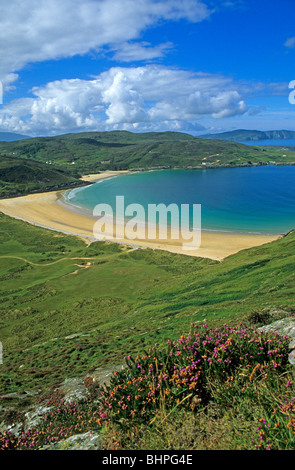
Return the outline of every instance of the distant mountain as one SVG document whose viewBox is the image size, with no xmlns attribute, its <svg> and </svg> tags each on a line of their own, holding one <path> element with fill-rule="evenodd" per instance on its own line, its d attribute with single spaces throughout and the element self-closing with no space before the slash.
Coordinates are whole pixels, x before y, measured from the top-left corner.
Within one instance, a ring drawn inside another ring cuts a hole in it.
<svg viewBox="0 0 295 470">
<path fill-rule="evenodd" d="M 272 139 L 280 140 L 289 139 L 295 139 L 295 131 L 283 130 L 266 131 L 248 130 L 239 129 L 237 130 L 215 134 L 210 134 L 199 136 L 200 138 L 209 139 L 214 139 L 237 142 L 246 141 L 271 140 Z"/>
<path fill-rule="evenodd" d="M 21 140 L 30 138 L 30 136 L 7 132 L 0 132 L 0 141 L 7 142 L 9 142 Z"/>
</svg>

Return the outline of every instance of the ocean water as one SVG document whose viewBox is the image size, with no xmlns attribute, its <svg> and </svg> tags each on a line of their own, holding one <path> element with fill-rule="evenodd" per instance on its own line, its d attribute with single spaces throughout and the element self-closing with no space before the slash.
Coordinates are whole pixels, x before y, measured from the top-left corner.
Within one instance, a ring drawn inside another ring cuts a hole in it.
<svg viewBox="0 0 295 470">
<path fill-rule="evenodd" d="M 111 207 L 114 214 L 116 213 L 116 196 L 124 196 L 125 207 L 130 204 L 137 203 L 143 206 L 147 215 L 148 209 L 148 204 L 165 204 L 176 203 L 179 208 L 182 203 L 190 206 L 190 222 L 192 223 L 192 210 L 193 204 L 201 204 L 201 214 L 202 230 L 225 232 L 268 234 L 279 234 L 286 233 L 295 228 L 295 166 L 269 166 L 256 167 L 188 170 L 164 170 L 133 173 L 103 180 L 83 188 L 74 189 L 66 194 L 67 202 L 92 213 L 95 206 L 101 203 L 107 204 Z"/>
</svg>

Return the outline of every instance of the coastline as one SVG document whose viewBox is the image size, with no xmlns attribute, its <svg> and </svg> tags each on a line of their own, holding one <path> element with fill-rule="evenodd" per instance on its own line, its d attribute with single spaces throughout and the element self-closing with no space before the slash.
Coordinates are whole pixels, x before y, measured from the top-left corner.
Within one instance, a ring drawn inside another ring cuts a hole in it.
<svg viewBox="0 0 295 470">
<path fill-rule="evenodd" d="M 0 200 L 0 211 L 7 215 L 30 223 L 34 225 L 71 235 L 77 236 L 88 242 L 98 240 L 93 234 L 94 224 L 96 219 L 62 200 L 62 191 L 52 191 L 52 192 L 32 194 L 15 198 Z M 104 236 L 104 240 L 131 246 L 135 248 L 152 248 L 191 256 L 208 258 L 219 261 L 242 250 L 261 245 L 281 238 L 281 236 L 275 235 L 241 234 L 229 232 L 211 232 L 201 231 L 201 244 L 198 249 L 190 250 L 183 249 L 183 240 L 168 239 L 164 240 L 157 238 L 153 240 L 146 240 L 144 228 L 137 231 L 141 239 L 131 240 L 127 238 L 117 240 L 112 234 L 117 232 L 115 225 L 106 223 Z M 120 171 L 108 171 L 103 173 L 83 176 L 80 180 L 92 182 L 123 174 L 131 173 L 127 170 Z"/>
<path fill-rule="evenodd" d="M 83 181 L 88 182 L 92 182 L 97 181 L 103 179 L 111 178 L 122 174 L 127 174 L 132 173 L 135 171 L 125 170 L 119 170 L 117 171 L 113 170 L 109 170 L 104 172 L 96 174 L 83 175 L 80 179 Z"/>
</svg>

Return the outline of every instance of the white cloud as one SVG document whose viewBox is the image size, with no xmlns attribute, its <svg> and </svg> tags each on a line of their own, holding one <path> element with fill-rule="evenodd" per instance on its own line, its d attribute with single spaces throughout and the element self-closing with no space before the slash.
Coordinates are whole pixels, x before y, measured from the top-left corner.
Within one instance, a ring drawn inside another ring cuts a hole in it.
<svg viewBox="0 0 295 470">
<path fill-rule="evenodd" d="M 199 22 L 209 17 L 210 11 L 206 5 L 200 0 L 64 0 L 11 0 L 7 2 L 2 1 L 0 7 L 0 79 L 4 79 L 7 74 L 21 70 L 26 64 L 65 57 L 71 57 L 78 54 L 85 54 L 92 50 L 99 50 L 104 47 L 119 44 L 140 38 L 141 33 L 148 28 L 162 21 L 177 21 L 182 19 L 192 22 Z M 162 48 L 158 45 L 158 52 Z"/>
<path fill-rule="evenodd" d="M 164 43 L 154 46 L 147 42 L 135 42 L 131 43 L 123 43 L 118 46 L 118 50 L 114 49 L 116 52 L 113 57 L 113 59 L 122 62 L 147 61 L 154 59 L 161 58 L 165 56 L 165 54 L 173 48 L 173 42 L 168 42 Z"/>
<path fill-rule="evenodd" d="M 224 76 L 189 72 L 162 66 L 148 65 L 143 67 L 114 67 L 91 80 L 64 80 L 52 82 L 43 87 L 36 87 L 32 90 L 34 97 L 18 100 L 3 106 L 0 110 L 0 127 L 6 129 L 31 134 L 47 134 L 86 130 L 109 130 L 118 128 L 147 129 L 154 130 L 160 127 L 175 129 L 187 120 L 193 127 L 195 121 L 205 116 L 209 116 L 216 119 L 245 114 L 248 108 L 239 93 L 238 84 Z"/>
<path fill-rule="evenodd" d="M 295 37 L 290 37 L 292 38 L 288 38 L 285 43 L 285 45 L 284 43 L 285 47 L 292 49 L 295 48 Z"/>
</svg>

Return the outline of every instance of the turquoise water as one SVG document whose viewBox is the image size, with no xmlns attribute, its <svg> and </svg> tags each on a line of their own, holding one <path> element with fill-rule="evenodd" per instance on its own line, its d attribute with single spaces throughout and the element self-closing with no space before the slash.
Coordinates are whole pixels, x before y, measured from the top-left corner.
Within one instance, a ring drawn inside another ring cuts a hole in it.
<svg viewBox="0 0 295 470">
<path fill-rule="evenodd" d="M 100 203 L 109 204 L 115 214 L 116 202 L 116 196 L 125 196 L 125 207 L 132 203 L 140 203 L 147 210 L 148 204 L 188 204 L 191 209 L 193 204 L 201 204 L 201 217 L 203 230 L 274 234 L 286 233 L 295 227 L 295 166 L 262 166 L 257 167 L 218 169 L 182 170 L 166 170 L 136 173 L 119 176 L 101 181 L 86 187 L 73 190 L 67 193 L 67 201 L 78 207 L 92 212 L 95 206 Z"/>
</svg>

